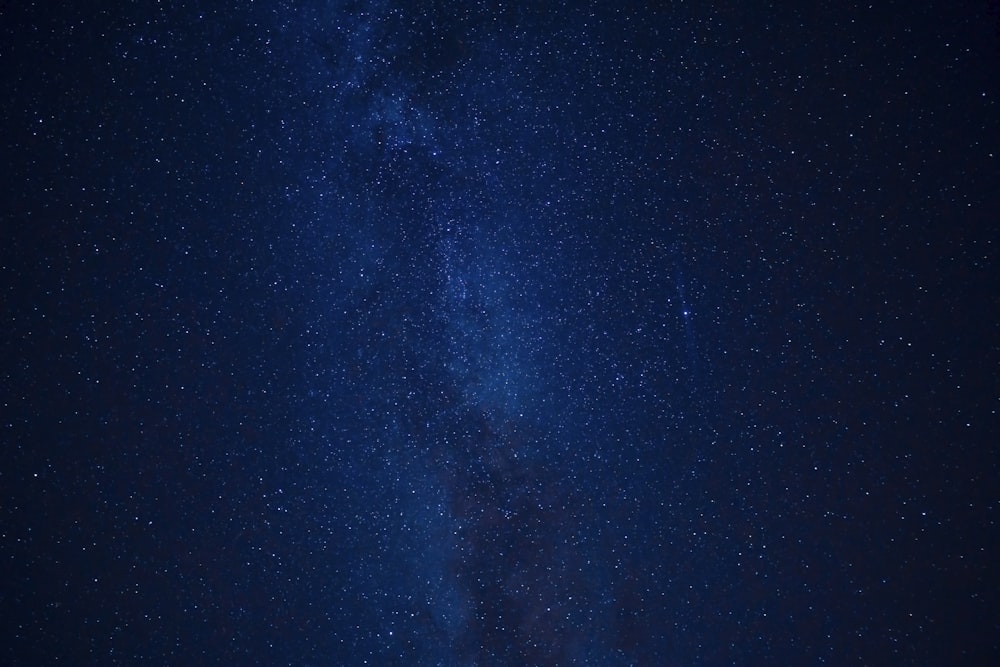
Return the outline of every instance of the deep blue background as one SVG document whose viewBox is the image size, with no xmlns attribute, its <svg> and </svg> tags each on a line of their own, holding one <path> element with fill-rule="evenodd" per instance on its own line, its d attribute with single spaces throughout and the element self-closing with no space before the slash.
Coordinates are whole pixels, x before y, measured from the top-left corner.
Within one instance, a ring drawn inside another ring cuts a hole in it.
<svg viewBox="0 0 1000 667">
<path fill-rule="evenodd" d="M 529 4 L 314 1 L 270 3 L 121 3 L 113 8 L 0 5 L 0 146 L 2 150 L 0 465 L 0 655 L 6 664 L 570 665 L 987 664 L 1000 660 L 998 405 L 998 10 L 989 3 L 827 3 L 795 9 L 763 3 L 679 3 L 656 11 L 643 3 Z"/>
</svg>

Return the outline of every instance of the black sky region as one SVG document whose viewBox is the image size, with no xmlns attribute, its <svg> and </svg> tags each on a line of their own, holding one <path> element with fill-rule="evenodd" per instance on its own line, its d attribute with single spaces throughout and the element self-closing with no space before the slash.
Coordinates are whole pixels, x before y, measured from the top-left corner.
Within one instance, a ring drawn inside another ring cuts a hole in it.
<svg viewBox="0 0 1000 667">
<path fill-rule="evenodd" d="M 161 2 L 5 3 L 0 4 L 0 193 L 0 445 L 0 662 L 12 665 L 1000 665 L 998 214 L 1000 12 L 993 2 L 395 2 L 391 1 Z"/>
</svg>

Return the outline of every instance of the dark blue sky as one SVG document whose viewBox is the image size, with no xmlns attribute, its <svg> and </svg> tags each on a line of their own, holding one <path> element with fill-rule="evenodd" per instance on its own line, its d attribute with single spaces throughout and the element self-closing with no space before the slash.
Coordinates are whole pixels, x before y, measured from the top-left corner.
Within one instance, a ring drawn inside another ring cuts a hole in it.
<svg viewBox="0 0 1000 667">
<path fill-rule="evenodd" d="M 763 3 L 573 3 L 326 2 L 120 3 L 113 10 L 0 4 L 2 195 L 0 386 L 0 561 L 4 569 L 0 655 L 6 664 L 565 665 L 988 664 L 1000 659 L 998 402 L 998 10 L 989 3 L 827 3 L 795 9 Z"/>
</svg>

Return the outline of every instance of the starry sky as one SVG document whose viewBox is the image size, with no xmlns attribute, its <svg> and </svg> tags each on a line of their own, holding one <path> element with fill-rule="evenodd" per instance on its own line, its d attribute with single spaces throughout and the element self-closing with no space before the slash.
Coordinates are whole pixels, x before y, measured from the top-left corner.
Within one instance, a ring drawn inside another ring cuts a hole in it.
<svg viewBox="0 0 1000 667">
<path fill-rule="evenodd" d="M 0 5 L 0 148 L 3 158 L 0 260 L 0 567 L 0 661 L 5 664 L 564 665 L 996 664 L 1000 657 L 999 296 L 1000 10 L 991 2 L 766 3 L 500 2 L 337 0 L 212 3 L 143 0 L 102 5 L 5 2 Z"/>
</svg>

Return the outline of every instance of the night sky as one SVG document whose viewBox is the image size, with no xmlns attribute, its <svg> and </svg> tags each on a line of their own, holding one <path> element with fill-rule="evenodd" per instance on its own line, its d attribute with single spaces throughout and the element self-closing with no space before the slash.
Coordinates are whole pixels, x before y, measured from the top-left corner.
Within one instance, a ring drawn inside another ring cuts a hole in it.
<svg viewBox="0 0 1000 667">
<path fill-rule="evenodd" d="M 1000 8 L 987 2 L 719 3 L 369 1 L 145 2 L 109 4 L 5 2 L 0 6 L 0 148 L 2 152 L 0 270 L 0 664 L 497 666 L 560 665 L 1000 665 L 1000 265 Z"/>
</svg>

